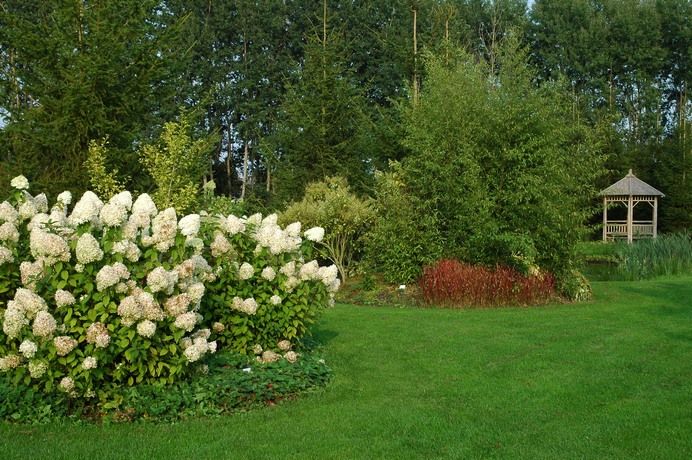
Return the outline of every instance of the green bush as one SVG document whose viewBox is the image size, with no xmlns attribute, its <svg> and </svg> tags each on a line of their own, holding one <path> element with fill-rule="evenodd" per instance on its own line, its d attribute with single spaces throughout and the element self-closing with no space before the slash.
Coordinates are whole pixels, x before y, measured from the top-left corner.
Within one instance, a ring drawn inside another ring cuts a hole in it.
<svg viewBox="0 0 692 460">
<path fill-rule="evenodd" d="M 374 204 L 375 218 L 364 238 L 364 260 L 369 269 L 381 274 L 385 281 L 396 284 L 409 283 L 415 280 L 421 275 L 423 266 L 433 263 L 442 256 L 443 248 L 434 213 L 425 212 L 419 200 L 408 190 L 399 163 L 392 162 L 388 173 L 376 173 L 376 198 Z"/>
<path fill-rule="evenodd" d="M 346 280 L 350 271 L 354 271 L 354 264 L 361 250 L 361 237 L 367 230 L 375 215 L 370 199 L 361 199 L 351 192 L 346 179 L 341 177 L 331 177 L 319 182 L 315 182 L 308 185 L 303 199 L 299 202 L 292 204 L 281 215 L 280 220 L 284 223 L 299 221 L 306 225 L 324 227 L 324 238 L 319 241 L 317 246 L 325 257 L 334 263 L 337 267 L 342 280 Z"/>
</svg>

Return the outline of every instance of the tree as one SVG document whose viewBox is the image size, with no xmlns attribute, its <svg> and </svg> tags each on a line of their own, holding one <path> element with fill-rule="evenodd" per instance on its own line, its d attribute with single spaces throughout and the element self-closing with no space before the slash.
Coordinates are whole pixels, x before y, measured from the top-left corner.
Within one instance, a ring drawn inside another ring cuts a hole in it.
<svg viewBox="0 0 692 460">
<path fill-rule="evenodd" d="M 536 74 L 528 64 L 528 53 L 511 36 L 496 49 L 497 65 L 492 67 L 486 62 L 477 62 L 467 53 L 459 51 L 447 65 L 445 57 L 429 56 L 420 104 L 407 110 L 408 145 L 413 153 L 404 161 L 405 179 L 414 195 L 421 198 L 420 212 L 434 216 L 448 254 L 468 261 L 492 265 L 500 263 L 513 265 L 525 271 L 539 267 L 561 274 L 568 270 L 575 244 L 586 231 L 584 223 L 591 213 L 588 202 L 595 194 L 594 182 L 603 171 L 602 160 L 590 130 L 572 116 L 571 102 L 564 87 L 557 84 L 536 85 Z"/>
<path fill-rule="evenodd" d="M 2 169 L 10 174 L 25 173 L 39 187 L 54 194 L 68 188 L 78 193 L 86 188 L 88 180 L 84 167 L 90 141 L 108 136 L 112 148 L 120 153 L 115 157 L 125 171 L 136 170 L 133 143 L 149 134 L 148 127 L 160 125 L 154 121 L 171 113 L 175 104 L 176 75 L 184 61 L 174 21 L 159 1 L 121 0 L 106 2 L 62 0 L 55 2 L 27 2 L 11 0 L 2 2 L 0 10 L 0 54 L 11 59 L 0 69 L 1 105 L 7 110 L 7 121 L 0 137 Z M 133 181 L 140 178 L 133 174 Z"/>
<path fill-rule="evenodd" d="M 322 180 L 334 175 L 345 176 L 356 189 L 363 189 L 369 178 L 368 163 L 373 156 L 363 141 L 364 129 L 370 124 L 364 110 L 365 99 L 353 81 L 346 63 L 344 45 L 340 32 L 331 29 L 325 1 L 320 27 L 313 28 L 314 34 L 308 38 L 304 59 L 287 85 L 287 91 L 281 106 L 282 118 L 276 135 L 266 144 L 268 150 L 272 152 L 276 169 L 274 182 L 278 202 L 296 200 L 302 195 L 306 183 Z"/>
</svg>

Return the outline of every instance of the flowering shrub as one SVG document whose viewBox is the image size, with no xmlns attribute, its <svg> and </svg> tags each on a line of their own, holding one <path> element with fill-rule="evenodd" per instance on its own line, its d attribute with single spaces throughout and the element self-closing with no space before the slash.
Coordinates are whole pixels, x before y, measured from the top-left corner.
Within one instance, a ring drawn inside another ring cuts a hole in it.
<svg viewBox="0 0 692 460">
<path fill-rule="evenodd" d="M 308 261 L 320 229 L 309 229 L 303 242 L 299 222 L 282 229 L 276 223 L 276 216 L 243 218 L 190 214 L 178 220 L 174 207 L 160 211 L 146 193 L 134 200 L 129 192 L 120 192 L 104 204 L 93 192 L 86 192 L 70 211 L 71 193 L 63 192 L 49 211 L 46 195 L 33 196 L 28 193 L 29 183 L 22 176 L 12 181 L 13 195 L 0 204 L 0 371 L 11 373 L 14 383 L 48 391 L 57 389 L 72 397 L 95 397 L 106 401 L 108 386 L 121 385 L 173 383 L 190 371 L 191 364 L 216 351 L 217 342 L 210 340 L 214 334 L 220 343 L 243 353 L 255 352 L 260 362 L 296 361 L 298 354 L 292 349 L 322 309 L 326 308 L 339 284 L 336 267 L 319 267 L 316 261 Z"/>
<path fill-rule="evenodd" d="M 425 267 L 419 281 L 423 296 L 429 304 L 460 306 L 530 305 L 545 302 L 553 297 L 555 293 L 555 280 L 553 276 L 545 273 L 537 272 L 527 276 L 520 273 L 514 268 L 498 266 L 494 270 L 481 266 L 474 266 L 447 259 L 439 261 L 436 265 Z"/>
<path fill-rule="evenodd" d="M 206 216 L 203 222 L 203 240 L 211 242 L 205 251 L 216 279 L 207 283 L 207 294 L 202 300 L 202 311 L 219 344 L 242 353 L 255 353 L 260 361 L 272 362 L 282 357 L 292 362 L 298 357 L 292 348 L 307 331 L 321 311 L 333 301 L 333 294 L 340 285 L 335 265 L 319 267 L 317 260 L 309 260 L 313 252 L 313 244 L 318 243 L 325 232 L 320 228 L 311 228 L 301 234 L 301 224 L 296 222 L 283 229 L 277 224 L 277 216 L 273 214 L 265 217 L 256 214 L 246 219 L 233 216 Z"/>
</svg>

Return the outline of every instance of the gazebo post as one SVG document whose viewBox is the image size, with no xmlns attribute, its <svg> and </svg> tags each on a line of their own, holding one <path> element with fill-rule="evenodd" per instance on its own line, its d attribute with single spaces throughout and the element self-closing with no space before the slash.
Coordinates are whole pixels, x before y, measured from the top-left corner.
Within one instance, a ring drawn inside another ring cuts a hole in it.
<svg viewBox="0 0 692 460">
<path fill-rule="evenodd" d="M 653 218 L 653 237 L 656 238 L 657 236 L 657 209 L 658 197 L 654 197 Z"/>
<path fill-rule="evenodd" d="M 608 219 L 607 214 L 607 198 L 605 195 L 603 198 L 603 204 L 604 208 L 603 215 L 603 233 L 602 231 L 603 238 L 603 242 L 607 242 L 607 223 Z"/>
<path fill-rule="evenodd" d="M 630 194 L 628 198 L 628 205 L 627 203 L 628 208 L 627 219 L 627 231 L 628 243 L 633 243 L 633 209 L 634 205 L 633 204 L 633 196 Z"/>
</svg>

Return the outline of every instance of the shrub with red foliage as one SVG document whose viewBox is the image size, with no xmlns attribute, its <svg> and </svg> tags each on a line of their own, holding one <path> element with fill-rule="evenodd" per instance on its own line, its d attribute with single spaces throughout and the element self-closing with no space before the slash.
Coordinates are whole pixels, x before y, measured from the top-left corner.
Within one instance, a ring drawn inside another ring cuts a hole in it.
<svg viewBox="0 0 692 460">
<path fill-rule="evenodd" d="M 499 266 L 493 269 L 482 266 L 474 266 L 450 259 L 445 259 L 432 266 L 425 267 L 419 281 L 422 293 L 428 304 L 462 307 L 514 306 L 519 305 L 523 306 L 540 304 L 546 302 L 555 296 L 555 280 L 552 275 L 544 273 L 526 276 L 511 267 Z"/>
</svg>

